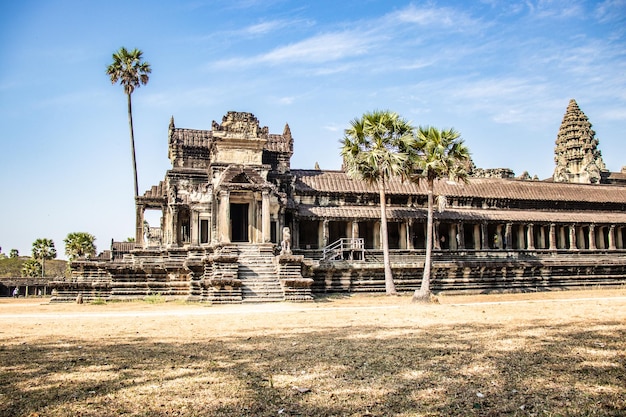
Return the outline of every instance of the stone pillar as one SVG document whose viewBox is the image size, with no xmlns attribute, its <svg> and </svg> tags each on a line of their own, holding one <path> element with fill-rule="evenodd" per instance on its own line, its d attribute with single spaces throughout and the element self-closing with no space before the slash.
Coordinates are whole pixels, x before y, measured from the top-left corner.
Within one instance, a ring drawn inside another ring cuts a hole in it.
<svg viewBox="0 0 626 417">
<path fill-rule="evenodd" d="M 504 248 L 509 251 L 512 247 L 512 224 L 510 223 L 506 223 L 505 227 L 504 242 Z"/>
<path fill-rule="evenodd" d="M 571 250 L 577 250 L 576 240 L 575 225 L 569 225 L 569 237 L 570 241 L 569 248 Z"/>
<path fill-rule="evenodd" d="M 528 224 L 527 235 L 527 249 L 529 250 L 533 250 L 535 249 L 534 240 L 534 228 L 533 224 Z"/>
<path fill-rule="evenodd" d="M 171 206 L 170 208 L 172 217 L 171 224 L 171 246 L 178 246 L 179 242 L 179 225 L 178 206 Z"/>
<path fill-rule="evenodd" d="M 609 229 L 608 241 L 609 243 L 609 250 L 616 250 L 615 237 L 615 225 L 611 225 Z"/>
<path fill-rule="evenodd" d="M 322 240 L 322 247 L 326 247 L 329 243 L 329 224 L 327 219 L 323 220 Z"/>
<path fill-rule="evenodd" d="M 271 226 L 270 205 L 270 196 L 268 190 L 264 190 L 262 193 L 262 243 L 270 242 L 271 238 L 271 229 L 270 231 Z"/>
<path fill-rule="evenodd" d="M 481 229 L 479 224 L 474 224 L 473 231 L 473 235 L 474 249 L 476 250 L 480 250 L 481 248 Z"/>
<path fill-rule="evenodd" d="M 616 245 L 617 249 L 624 249 L 623 234 L 623 227 L 619 227 L 617 228 L 616 239 Z"/>
<path fill-rule="evenodd" d="M 415 249 L 414 246 L 413 238 L 412 233 L 412 227 L 414 220 L 412 219 L 408 219 L 405 223 L 406 230 L 407 244 L 407 248 L 411 250 Z"/>
<path fill-rule="evenodd" d="M 354 220 L 351 223 L 351 235 L 350 233 L 351 238 L 355 239 L 359 237 L 359 226 L 358 221 Z"/>
<path fill-rule="evenodd" d="M 587 247 L 585 245 L 585 240 L 584 231 L 582 226 L 579 226 L 577 229 L 577 241 L 580 247 L 579 249 L 587 249 Z"/>
<path fill-rule="evenodd" d="M 199 226 L 199 213 L 193 210 L 190 210 L 190 235 L 191 233 L 190 239 L 191 245 L 195 246 L 199 245 L 199 237 L 200 233 Z"/>
<path fill-rule="evenodd" d="M 144 243 L 144 234 L 143 227 L 144 221 L 145 205 L 136 204 L 136 228 L 135 243 L 136 247 L 143 247 Z"/>
<path fill-rule="evenodd" d="M 539 241 L 537 247 L 539 249 L 544 249 L 546 248 L 545 241 L 545 227 L 540 225 L 538 230 L 539 232 Z"/>
<path fill-rule="evenodd" d="M 219 238 L 219 242 L 224 243 L 230 243 L 230 209 L 229 190 L 222 190 L 219 194 L 219 209 L 218 222 Z"/>
<path fill-rule="evenodd" d="M 450 224 L 449 229 L 448 239 L 449 241 L 449 246 L 450 250 L 456 250 L 458 249 L 456 236 L 457 236 L 457 232 L 456 228 L 457 228 L 456 224 Z"/>
<path fill-rule="evenodd" d="M 407 235 L 408 237 L 406 222 L 402 223 L 398 223 L 399 232 L 399 239 L 400 249 L 406 249 L 408 248 L 407 241 Z"/>
<path fill-rule="evenodd" d="M 433 249 L 437 250 L 441 250 L 439 231 L 439 223 L 440 222 L 437 221 L 433 222 Z"/>
<path fill-rule="evenodd" d="M 480 225 L 481 231 L 481 249 L 489 249 L 488 240 L 488 230 L 487 223 L 483 223 Z"/>
<path fill-rule="evenodd" d="M 457 247 L 460 251 L 461 250 L 465 249 L 465 243 L 464 228 L 464 224 L 463 222 L 459 222 L 457 226 L 457 234 L 455 238 L 457 243 Z"/>
<path fill-rule="evenodd" d="M 556 228 L 555 224 L 550 224 L 549 233 L 549 249 L 551 250 L 555 250 L 557 249 L 556 238 Z"/>
<path fill-rule="evenodd" d="M 589 227 L 588 235 L 589 243 L 589 249 L 591 250 L 595 250 L 597 249 L 596 244 L 595 225 L 596 224 L 590 224 Z"/>
</svg>

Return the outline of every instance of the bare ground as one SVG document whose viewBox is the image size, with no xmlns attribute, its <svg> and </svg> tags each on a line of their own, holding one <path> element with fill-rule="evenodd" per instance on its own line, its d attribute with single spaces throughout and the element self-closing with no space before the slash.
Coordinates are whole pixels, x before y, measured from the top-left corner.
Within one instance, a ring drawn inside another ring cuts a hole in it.
<svg viewBox="0 0 626 417">
<path fill-rule="evenodd" d="M 368 295 L 324 297 L 307 304 L 286 303 L 218 306 L 172 302 L 152 304 L 142 302 L 74 305 L 51 305 L 42 299 L 0 300 L 0 416 L 432 416 L 449 415 L 472 416 L 626 416 L 626 288 L 616 289 L 509 295 L 441 296 L 439 305 L 413 305 L 409 296 L 393 297 Z"/>
</svg>

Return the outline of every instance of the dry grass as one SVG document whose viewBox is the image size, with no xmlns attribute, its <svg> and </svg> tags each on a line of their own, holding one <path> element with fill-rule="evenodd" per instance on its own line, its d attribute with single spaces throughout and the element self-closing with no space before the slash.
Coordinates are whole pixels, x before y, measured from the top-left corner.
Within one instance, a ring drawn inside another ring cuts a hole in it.
<svg viewBox="0 0 626 417">
<path fill-rule="evenodd" d="M 96 305 L 52 305 L 10 300 L 0 300 L 0 416 L 431 416 L 450 415 L 473 416 L 573 416 L 586 415 L 617 416 L 626 414 L 626 289 L 497 296 L 442 297 L 439 305 L 412 305 L 409 297 L 364 296 L 323 298 L 314 303 L 225 306 L 131 303 Z"/>
</svg>

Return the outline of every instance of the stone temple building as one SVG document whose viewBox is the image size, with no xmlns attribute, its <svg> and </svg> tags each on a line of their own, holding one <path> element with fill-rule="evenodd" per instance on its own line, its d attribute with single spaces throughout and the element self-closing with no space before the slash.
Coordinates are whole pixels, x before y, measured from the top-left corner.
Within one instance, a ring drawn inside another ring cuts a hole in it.
<svg viewBox="0 0 626 417">
<path fill-rule="evenodd" d="M 110 250 L 93 259 L 80 259 L 71 263 L 72 277 L 52 283 L 55 289 L 54 301 L 73 301 L 77 296 L 115 300 L 141 298 L 151 294 L 180 299 L 218 303 L 255 301 L 310 300 L 318 292 L 384 291 L 384 275 L 380 234 L 380 208 L 377 188 L 348 177 L 344 171 L 293 169 L 290 164 L 294 139 L 288 124 L 279 135 L 262 126 L 253 114 L 231 111 L 207 130 L 177 128 L 172 117 L 168 133 L 170 167 L 163 180 L 136 199 L 136 238 L 134 243 L 113 242 Z M 527 291 L 595 285 L 622 285 L 626 283 L 626 171 L 607 172 L 591 125 L 574 100 L 570 101 L 556 139 L 554 177 L 540 182 L 526 174 L 516 178 L 509 169 L 474 169 L 467 185 L 441 180 L 435 184 L 435 193 L 447 198 L 448 207 L 435 215 L 432 289 L 436 291 Z M 427 196 L 425 185 L 391 180 L 387 185 L 388 233 L 395 284 L 399 291 L 414 290 L 420 283 L 424 259 Z M 151 225 L 146 218 L 160 218 Z"/>
</svg>

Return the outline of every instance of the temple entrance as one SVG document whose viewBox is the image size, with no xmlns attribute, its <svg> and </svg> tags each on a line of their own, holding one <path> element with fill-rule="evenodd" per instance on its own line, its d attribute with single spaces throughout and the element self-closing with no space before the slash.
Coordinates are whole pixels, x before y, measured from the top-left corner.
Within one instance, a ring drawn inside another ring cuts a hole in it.
<svg viewBox="0 0 626 417">
<path fill-rule="evenodd" d="M 248 218 L 248 210 L 249 204 L 230 203 L 231 240 L 233 242 L 249 242 L 248 225 L 249 225 Z"/>
</svg>

